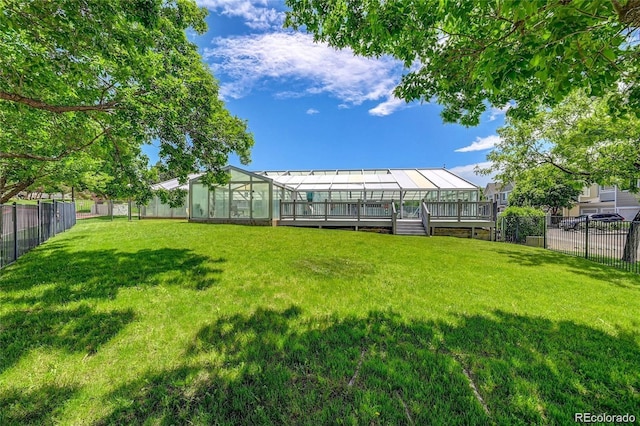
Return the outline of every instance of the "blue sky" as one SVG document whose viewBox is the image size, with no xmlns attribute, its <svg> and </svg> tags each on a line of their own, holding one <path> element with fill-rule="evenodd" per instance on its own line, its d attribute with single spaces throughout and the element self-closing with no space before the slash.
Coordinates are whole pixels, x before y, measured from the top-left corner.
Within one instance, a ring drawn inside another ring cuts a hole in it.
<svg viewBox="0 0 640 426">
<path fill-rule="evenodd" d="M 348 49 L 339 51 L 322 44 L 314 44 L 311 35 L 282 28 L 285 7 L 283 1 L 247 0 L 197 0 L 198 4 L 207 8 L 209 31 L 202 36 L 190 35 L 220 83 L 220 94 L 233 114 L 247 121 L 255 140 L 251 164 L 243 167 L 234 156 L 229 163 L 252 170 L 290 169 L 385 168 L 422 168 L 442 166 L 483 187 L 490 178 L 472 173 L 476 164 L 485 162 L 487 153 L 498 140 L 495 129 L 504 124 L 504 109 L 490 109 L 484 114 L 480 125 L 473 128 L 443 123 L 439 115 L 441 108 L 435 103 L 407 103 L 393 97 L 392 90 L 399 82 L 404 70 L 399 62 L 391 58 L 369 59 L 356 56 Z M 155 160 L 152 149 L 147 153 Z"/>
</svg>

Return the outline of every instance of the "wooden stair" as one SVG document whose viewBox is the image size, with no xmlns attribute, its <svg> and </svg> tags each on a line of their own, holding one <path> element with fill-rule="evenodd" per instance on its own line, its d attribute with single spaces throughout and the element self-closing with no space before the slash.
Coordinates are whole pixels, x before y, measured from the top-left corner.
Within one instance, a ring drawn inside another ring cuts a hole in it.
<svg viewBox="0 0 640 426">
<path fill-rule="evenodd" d="M 426 236 L 427 234 L 424 228 L 421 220 L 413 220 L 399 219 L 396 223 L 396 235 L 405 235 Z"/>
</svg>

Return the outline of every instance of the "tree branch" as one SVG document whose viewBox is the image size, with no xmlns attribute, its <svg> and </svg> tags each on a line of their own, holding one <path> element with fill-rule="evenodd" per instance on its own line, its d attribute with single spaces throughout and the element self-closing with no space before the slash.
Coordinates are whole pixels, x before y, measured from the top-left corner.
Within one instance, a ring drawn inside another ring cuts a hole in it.
<svg viewBox="0 0 640 426">
<path fill-rule="evenodd" d="M 111 127 L 106 127 L 98 134 L 87 143 L 64 151 L 58 155 L 53 157 L 36 155 L 37 154 L 23 153 L 16 153 L 0 152 L 0 159 L 24 159 L 41 161 L 48 162 L 53 162 L 58 161 L 76 152 L 81 151 L 88 147 L 94 143 L 101 137 L 110 132 Z"/>
<path fill-rule="evenodd" d="M 13 189 L 9 189 L 9 191 L 5 193 L 5 189 L 11 187 L 0 187 L 0 204 L 3 204 L 10 200 L 11 198 L 27 188 L 35 182 L 35 179 L 30 178 L 13 186 Z"/>
<path fill-rule="evenodd" d="M 34 108 L 49 111 L 55 113 L 77 112 L 88 111 L 98 111 L 109 112 L 117 109 L 118 105 L 117 101 L 113 101 L 91 105 L 74 105 L 68 106 L 52 105 L 36 99 L 25 97 L 17 94 L 0 91 L 0 99 L 23 104 Z"/>
</svg>

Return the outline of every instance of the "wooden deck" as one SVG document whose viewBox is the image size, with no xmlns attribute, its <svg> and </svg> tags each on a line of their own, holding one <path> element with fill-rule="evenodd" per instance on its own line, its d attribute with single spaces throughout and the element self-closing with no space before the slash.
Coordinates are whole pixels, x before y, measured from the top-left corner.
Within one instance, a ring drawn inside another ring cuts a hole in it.
<svg viewBox="0 0 640 426">
<path fill-rule="evenodd" d="M 280 219 L 276 221 L 278 226 L 346 228 L 352 228 L 357 230 L 361 228 L 388 228 L 395 233 L 396 223 L 401 222 L 422 223 L 428 235 L 434 235 L 434 228 L 463 228 L 470 229 L 471 236 L 475 234 L 474 229 L 489 229 L 492 233 L 495 228 L 495 222 L 492 218 L 493 211 L 491 203 L 481 202 L 439 202 L 423 203 L 420 218 L 403 219 L 399 218 L 394 205 L 390 202 L 299 202 L 282 202 L 280 206 Z M 431 214 L 429 207 L 439 214 Z"/>
</svg>

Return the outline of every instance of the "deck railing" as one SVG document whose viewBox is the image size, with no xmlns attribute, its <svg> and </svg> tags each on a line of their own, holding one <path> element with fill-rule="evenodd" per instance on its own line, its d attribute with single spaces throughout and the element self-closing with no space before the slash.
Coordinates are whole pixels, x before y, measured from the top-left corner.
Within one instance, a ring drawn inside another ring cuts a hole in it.
<svg viewBox="0 0 640 426">
<path fill-rule="evenodd" d="M 365 201 L 349 202 L 328 201 L 320 202 L 288 201 L 282 201 L 280 204 L 280 220 L 314 219 L 318 220 L 341 219 L 392 219 L 392 202 L 369 202 Z"/>
<path fill-rule="evenodd" d="M 319 220 L 342 219 L 393 219 L 395 204 L 391 201 L 335 201 L 309 202 L 297 201 L 281 201 L 280 206 L 280 220 L 299 220 L 310 219 Z M 421 220 L 427 212 L 429 216 L 429 222 L 435 220 L 453 220 L 457 221 L 472 220 L 494 220 L 494 213 L 493 202 L 473 202 L 463 201 L 443 202 L 423 201 L 419 209 Z M 395 214 L 400 214 L 398 209 Z"/>
<path fill-rule="evenodd" d="M 424 207 L 430 214 L 431 220 L 444 219 L 461 221 L 466 220 L 495 220 L 494 211 L 492 202 L 471 202 L 467 201 L 447 202 L 449 201 L 442 202 L 426 201 L 422 203 Z"/>
<path fill-rule="evenodd" d="M 398 213 L 395 204 L 396 203 L 392 201 L 391 205 L 392 211 L 392 232 L 395 236 L 396 233 L 397 225 L 397 219 Z"/>
</svg>

